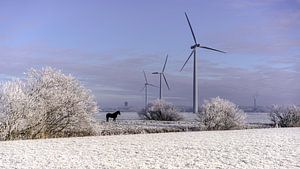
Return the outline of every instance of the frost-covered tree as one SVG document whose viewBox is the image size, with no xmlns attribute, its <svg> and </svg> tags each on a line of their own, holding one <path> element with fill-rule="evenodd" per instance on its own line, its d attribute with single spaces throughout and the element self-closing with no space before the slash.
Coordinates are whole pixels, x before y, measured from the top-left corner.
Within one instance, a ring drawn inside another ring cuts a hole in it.
<svg viewBox="0 0 300 169">
<path fill-rule="evenodd" d="M 204 105 L 202 105 L 202 111 L 197 114 L 198 115 L 198 119 L 197 120 L 208 130 L 224 130 L 235 129 L 240 128 L 244 124 L 245 114 L 242 110 L 238 108 L 238 106 L 231 102 L 225 99 L 219 98 L 221 97 L 215 97 L 217 98 L 213 98 L 210 100 L 205 100 Z"/>
<path fill-rule="evenodd" d="M 300 107 L 295 105 L 287 106 L 285 106 L 273 105 L 272 110 L 270 113 L 270 118 L 273 123 L 274 126 L 285 127 L 300 127 Z"/>
<path fill-rule="evenodd" d="M 12 139 L 15 132 L 13 131 L 20 131 L 24 129 L 24 125 L 26 125 L 26 112 L 28 112 L 26 105 L 29 104 L 27 95 L 24 92 L 25 87 L 25 83 L 19 80 L 14 80 L 16 81 L 9 81 L 2 84 L 0 88 L 0 110 L 1 114 L 0 129 L 0 133 L 1 139 Z"/>
<path fill-rule="evenodd" d="M 97 111 L 97 105 L 90 91 L 81 85 L 80 82 L 70 75 L 65 75 L 60 71 L 48 67 L 40 70 L 30 69 L 27 73 L 24 81 L 17 80 L 7 82 L 1 85 L 0 90 L 0 108 L 4 118 L 1 123 L 1 132 L 2 136 L 5 140 L 20 138 L 43 138 L 82 135 L 90 135 L 94 133 L 94 122 L 93 113 Z"/>
<path fill-rule="evenodd" d="M 168 121 L 178 121 L 183 119 L 183 118 L 177 111 L 175 107 L 175 106 L 170 103 L 163 100 L 157 99 L 147 105 L 146 109 L 144 109 L 138 113 L 141 118 L 147 120 L 151 120 Z"/>
</svg>

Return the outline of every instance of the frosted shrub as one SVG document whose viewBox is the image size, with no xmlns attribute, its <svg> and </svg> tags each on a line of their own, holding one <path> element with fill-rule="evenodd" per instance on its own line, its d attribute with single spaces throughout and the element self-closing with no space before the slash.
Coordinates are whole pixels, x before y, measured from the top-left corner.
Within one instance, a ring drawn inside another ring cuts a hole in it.
<svg viewBox="0 0 300 169">
<path fill-rule="evenodd" d="M 146 110 L 144 108 L 140 113 L 139 111 L 139 115 L 142 119 L 149 120 L 168 121 L 178 121 L 183 119 L 183 117 L 179 114 L 174 106 L 170 103 L 166 102 L 167 101 L 157 99 L 157 100 L 154 101 L 148 104 Z"/>
<path fill-rule="evenodd" d="M 285 107 L 286 106 L 282 106 L 274 105 L 272 108 L 272 112 L 271 110 L 270 115 L 271 121 L 272 121 L 274 126 L 285 127 L 300 127 L 300 107 L 298 106 L 293 105 Z"/>
<path fill-rule="evenodd" d="M 225 99 L 224 99 L 217 97 L 215 98 L 210 99 L 212 100 L 205 100 L 205 102 L 203 106 L 202 107 L 202 111 L 197 114 L 198 116 L 198 121 L 208 130 L 222 130 L 237 129 L 242 127 L 244 123 L 245 115 L 246 114 L 233 103 Z"/>
<path fill-rule="evenodd" d="M 0 130 L 2 139 L 7 140 L 22 138 L 37 138 L 60 137 L 67 136 L 90 135 L 94 134 L 94 124 L 93 113 L 97 111 L 97 105 L 89 90 L 85 89 L 75 78 L 70 75 L 65 75 L 59 71 L 51 68 L 47 68 L 40 70 L 32 69 L 28 71 L 27 76 L 24 81 L 10 81 L 1 85 L 0 90 L 0 110 L 3 115 L 2 121 L 0 123 Z"/>
</svg>

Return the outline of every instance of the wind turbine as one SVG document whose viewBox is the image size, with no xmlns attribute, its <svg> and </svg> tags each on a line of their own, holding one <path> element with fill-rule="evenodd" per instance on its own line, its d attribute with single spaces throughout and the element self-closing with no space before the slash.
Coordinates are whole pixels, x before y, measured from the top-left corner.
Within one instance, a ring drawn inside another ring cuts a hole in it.
<svg viewBox="0 0 300 169">
<path fill-rule="evenodd" d="M 204 46 L 200 45 L 197 41 L 195 36 L 190 22 L 188 17 L 186 13 L 185 14 L 186 18 L 190 28 L 195 44 L 191 46 L 192 51 L 189 56 L 188 58 L 182 67 L 180 71 L 182 71 L 184 67 L 191 57 L 193 55 L 194 55 L 193 72 L 193 112 L 196 113 L 198 112 L 198 88 L 197 71 L 197 59 L 196 55 L 197 47 L 215 51 L 217 52 L 226 53 L 226 52 L 219 50 Z"/>
<path fill-rule="evenodd" d="M 148 102 L 148 92 L 147 94 L 148 90 L 148 86 L 156 87 L 158 87 L 154 85 L 149 83 L 148 82 L 145 71 L 143 71 L 145 80 L 145 82 L 144 86 L 142 90 L 145 90 L 145 109 L 146 109 Z"/>
<path fill-rule="evenodd" d="M 162 77 L 163 77 L 165 82 L 168 89 L 169 91 L 170 89 L 164 73 L 165 68 L 167 63 L 168 58 L 168 54 L 166 57 L 166 58 L 163 68 L 161 72 L 154 72 L 151 74 L 159 74 L 160 75 L 160 79 L 159 94 L 159 99 L 163 98 L 162 97 Z"/>
<path fill-rule="evenodd" d="M 253 97 L 254 101 L 253 110 L 255 113 L 257 110 L 257 102 L 258 92 L 256 92 Z"/>
</svg>

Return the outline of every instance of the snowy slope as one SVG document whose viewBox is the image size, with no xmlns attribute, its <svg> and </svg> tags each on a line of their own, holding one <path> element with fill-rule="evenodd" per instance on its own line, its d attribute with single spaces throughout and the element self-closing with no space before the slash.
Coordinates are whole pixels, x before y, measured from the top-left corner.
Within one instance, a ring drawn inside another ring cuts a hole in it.
<svg viewBox="0 0 300 169">
<path fill-rule="evenodd" d="M 277 129 L 263 129 L 223 131 L 184 132 L 178 133 L 145 134 L 133 135 L 103 136 L 93 137 L 33 140 L 0 142 L 0 168 L 102 168 L 202 168 L 274 168 L 279 169 L 296 168 L 300 168 L 300 128 L 279 128 Z"/>
</svg>

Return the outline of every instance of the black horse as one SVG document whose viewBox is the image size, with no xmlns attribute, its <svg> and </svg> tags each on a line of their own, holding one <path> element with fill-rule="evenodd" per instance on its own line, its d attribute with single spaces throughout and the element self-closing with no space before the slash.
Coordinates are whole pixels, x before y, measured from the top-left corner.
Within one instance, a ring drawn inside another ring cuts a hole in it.
<svg viewBox="0 0 300 169">
<path fill-rule="evenodd" d="M 106 116 L 106 120 L 108 123 L 109 119 L 109 118 L 113 118 L 113 121 L 116 121 L 117 116 L 120 115 L 121 115 L 120 112 L 121 111 L 117 111 L 113 113 L 107 113 Z"/>
</svg>

